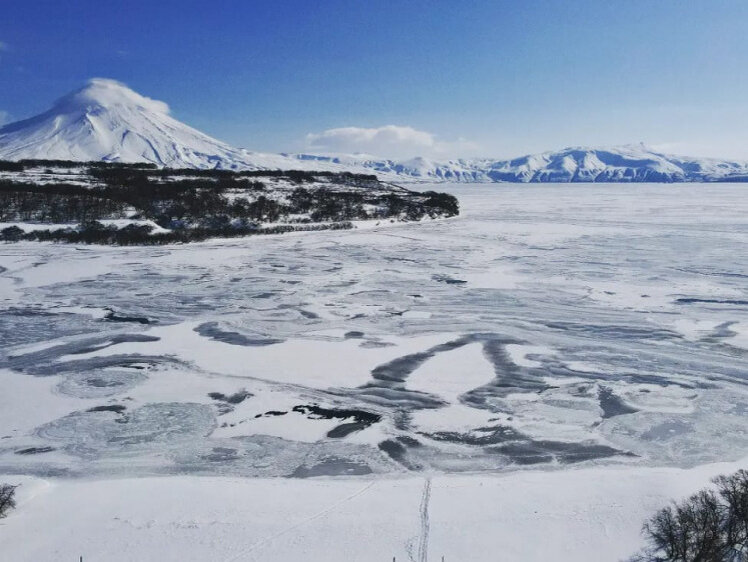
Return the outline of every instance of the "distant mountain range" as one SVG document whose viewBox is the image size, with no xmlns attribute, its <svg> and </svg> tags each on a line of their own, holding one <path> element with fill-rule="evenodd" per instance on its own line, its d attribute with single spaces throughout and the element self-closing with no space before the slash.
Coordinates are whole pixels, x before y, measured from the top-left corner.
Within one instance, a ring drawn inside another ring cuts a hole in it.
<svg viewBox="0 0 748 562">
<path fill-rule="evenodd" d="M 507 160 L 481 159 L 460 159 L 441 161 L 417 158 L 402 161 L 354 155 L 266 154 L 232 147 L 170 117 L 167 104 L 144 97 L 115 80 L 93 79 L 84 87 L 63 97 L 48 111 L 35 117 L 7 125 L 0 130 L 0 160 L 45 159 L 88 161 L 151 162 L 165 167 L 246 170 L 295 169 L 341 171 L 376 174 L 383 179 L 407 181 L 506 182 L 671 182 L 748 181 L 748 163 L 704 158 L 693 158 L 660 154 L 641 145 L 606 148 L 570 148 Z"/>
<path fill-rule="evenodd" d="M 482 182 L 673 182 L 748 181 L 748 163 L 705 158 L 694 158 L 661 154 L 640 145 L 604 148 L 589 148 L 577 147 L 524 156 L 510 160 L 478 159 L 458 159 L 438 162 L 423 158 L 400 161 L 349 156 L 327 156 L 295 155 L 305 162 L 340 164 L 368 170 L 372 173 L 384 175 L 395 175 L 402 179 L 432 181 Z"/>
</svg>

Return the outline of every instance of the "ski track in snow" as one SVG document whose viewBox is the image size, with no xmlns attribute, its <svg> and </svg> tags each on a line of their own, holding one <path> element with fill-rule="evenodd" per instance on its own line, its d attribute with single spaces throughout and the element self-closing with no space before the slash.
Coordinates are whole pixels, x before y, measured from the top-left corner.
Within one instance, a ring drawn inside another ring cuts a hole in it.
<svg viewBox="0 0 748 562">
<path fill-rule="evenodd" d="M 420 523 L 421 529 L 418 547 L 418 557 L 416 562 L 428 562 L 428 553 L 430 526 L 429 506 L 431 495 L 431 477 L 425 478 L 420 505 Z"/>
</svg>

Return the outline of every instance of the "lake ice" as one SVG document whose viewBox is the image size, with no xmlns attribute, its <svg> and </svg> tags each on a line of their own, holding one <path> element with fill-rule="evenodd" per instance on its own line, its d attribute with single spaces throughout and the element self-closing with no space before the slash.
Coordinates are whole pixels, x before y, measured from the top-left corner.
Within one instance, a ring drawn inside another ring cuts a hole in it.
<svg viewBox="0 0 748 562">
<path fill-rule="evenodd" d="M 748 328 L 748 209 L 744 187 L 729 185 L 451 186 L 462 202 L 463 216 L 453 220 L 377 227 L 354 231 L 282 236 L 156 248 L 19 244 L 2 246 L 2 432 L 0 468 L 36 474 L 166 472 L 285 476 L 306 472 L 335 474 L 431 470 L 448 472 L 519 469 L 526 465 L 589 462 L 687 465 L 740 458 L 748 452 L 748 358 L 745 339 Z M 235 404 L 208 394 L 247 394 Z M 333 416 L 314 414 L 307 406 L 343 412 Z M 354 412 L 372 416 L 362 424 Z"/>
<path fill-rule="evenodd" d="M 460 197 L 461 217 L 415 224 L 369 225 L 358 230 L 284 235 L 163 247 L 98 247 L 25 243 L 0 246 L 0 472 L 46 478 L 181 475 L 275 477 L 338 477 L 341 482 L 409 476 L 465 474 L 466 482 L 496 474 L 605 468 L 641 471 L 648 467 L 692 467 L 748 457 L 748 192 L 740 185 L 712 184 L 647 185 L 437 185 Z M 422 487 L 417 485 L 412 510 L 417 511 Z"/>
</svg>

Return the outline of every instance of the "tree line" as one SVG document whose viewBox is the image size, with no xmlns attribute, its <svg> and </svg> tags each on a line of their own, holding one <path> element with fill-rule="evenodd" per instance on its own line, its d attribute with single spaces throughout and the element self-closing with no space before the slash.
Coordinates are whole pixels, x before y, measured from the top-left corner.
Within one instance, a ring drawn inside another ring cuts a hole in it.
<svg viewBox="0 0 748 562">
<path fill-rule="evenodd" d="M 180 240 L 195 239 L 205 236 L 255 232 L 261 224 L 281 222 L 295 224 L 395 218 L 399 220 L 419 220 L 425 217 L 452 216 L 459 213 L 458 201 L 451 195 L 433 192 L 419 193 L 400 188 L 396 190 L 379 182 L 375 176 L 344 173 L 293 171 L 234 172 L 221 170 L 175 170 L 107 163 L 88 168 L 88 183 L 60 182 L 36 183 L 23 175 L 16 179 L 0 179 L 0 222 L 22 222 L 55 224 L 76 223 L 78 234 L 70 234 L 71 228 L 46 231 L 37 229 L 32 233 L 19 233 L 18 229 L 7 229 L 0 234 L 0 240 L 41 239 L 88 242 L 105 240 L 115 244 L 156 235 L 144 232 L 141 225 L 114 236 L 111 227 L 101 231 L 90 227 L 99 221 L 118 219 L 149 220 L 170 231 L 194 230 L 193 234 L 174 235 Z M 271 179 L 285 179 L 285 184 L 279 185 Z M 37 161 L 26 161 L 47 165 L 52 161 Z"/>
</svg>

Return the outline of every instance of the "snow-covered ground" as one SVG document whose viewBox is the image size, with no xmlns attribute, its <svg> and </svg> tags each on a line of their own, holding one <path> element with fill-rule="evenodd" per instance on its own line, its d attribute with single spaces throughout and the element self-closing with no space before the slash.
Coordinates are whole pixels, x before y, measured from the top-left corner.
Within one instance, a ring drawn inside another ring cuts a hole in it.
<svg viewBox="0 0 748 562">
<path fill-rule="evenodd" d="M 22 482 L 20 508 L 0 525 L 0 552 L 14 560 L 104 559 L 109 560 L 419 560 L 618 560 L 640 547 L 640 525 L 660 504 L 704 486 L 712 475 L 747 465 L 748 417 L 748 196 L 741 185 L 516 185 L 451 187 L 462 203 L 462 216 L 445 221 L 157 247 L 97 247 L 25 243 L 0 246 L 0 459 L 0 482 Z"/>
<path fill-rule="evenodd" d="M 6 477 L 19 484 L 19 511 L 0 524 L 0 544 L 4 560 L 37 561 L 84 560 L 183 562 L 187 561 L 246 562 L 328 561 L 389 562 L 394 557 L 399 561 L 453 561 L 492 562 L 497 560 L 598 562 L 624 560 L 641 545 L 640 523 L 670 500 L 709 484 L 710 477 L 748 466 L 748 461 L 707 465 L 688 470 L 673 468 L 590 468 L 559 471 L 526 471 L 494 475 L 439 475 L 397 478 L 350 478 L 302 480 L 180 476 L 106 480 L 44 480 L 27 477 Z"/>
</svg>

